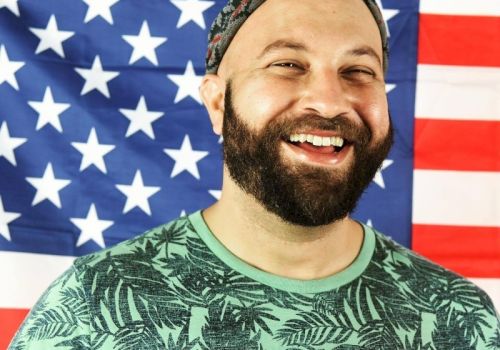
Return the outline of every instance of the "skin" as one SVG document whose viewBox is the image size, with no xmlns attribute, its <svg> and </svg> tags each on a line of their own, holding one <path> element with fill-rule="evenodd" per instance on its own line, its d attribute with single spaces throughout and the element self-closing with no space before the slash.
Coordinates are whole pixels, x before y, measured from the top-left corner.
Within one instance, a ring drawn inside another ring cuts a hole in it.
<svg viewBox="0 0 500 350">
<path fill-rule="evenodd" d="M 217 74 L 205 75 L 200 91 L 216 134 L 222 134 L 225 89 L 228 81 L 232 82 L 235 110 L 253 130 L 262 130 L 274 118 L 287 118 L 312 113 L 325 118 L 332 118 L 342 115 L 359 124 L 365 123 L 372 132 L 372 144 L 386 136 L 390 127 L 382 64 L 382 45 L 378 28 L 369 10 L 361 0 L 331 0 L 327 1 L 307 0 L 268 0 L 252 14 L 240 29 L 226 52 Z M 249 264 L 279 276 L 304 280 L 323 278 L 341 271 L 351 264 L 359 253 L 363 239 L 363 230 L 359 224 L 348 217 L 325 226 L 307 227 L 290 224 L 266 210 L 251 196 L 242 191 L 231 179 L 225 167 L 221 199 L 203 212 L 205 220 L 216 237 L 234 254 Z M 305 162 L 312 167 L 320 167 L 339 172 L 346 170 L 353 158 L 352 149 L 341 162 L 318 162 L 296 155 L 286 142 L 281 142 L 281 156 L 291 165 Z"/>
</svg>

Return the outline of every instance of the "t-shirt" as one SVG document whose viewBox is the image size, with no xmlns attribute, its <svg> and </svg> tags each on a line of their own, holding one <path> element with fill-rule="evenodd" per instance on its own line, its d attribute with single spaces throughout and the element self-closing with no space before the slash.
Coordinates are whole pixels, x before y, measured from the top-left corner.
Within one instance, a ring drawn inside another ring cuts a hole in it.
<svg viewBox="0 0 500 350">
<path fill-rule="evenodd" d="M 187 217 L 183 217 L 111 248 L 76 259 L 72 267 L 51 285 L 32 310 L 11 344 L 10 349 L 148 349 L 274 350 L 339 349 L 500 349 L 500 323 L 491 301 L 485 293 L 470 282 L 419 256 L 365 225 L 364 240 L 356 260 L 341 272 L 326 278 L 306 281 L 280 277 L 255 268 L 241 260 L 225 248 L 209 230 L 199 211 Z"/>
</svg>

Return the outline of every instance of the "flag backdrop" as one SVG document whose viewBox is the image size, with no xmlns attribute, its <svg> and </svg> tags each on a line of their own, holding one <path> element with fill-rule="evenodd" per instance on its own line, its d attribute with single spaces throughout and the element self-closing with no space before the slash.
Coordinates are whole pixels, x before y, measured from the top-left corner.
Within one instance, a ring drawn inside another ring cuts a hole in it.
<svg viewBox="0 0 500 350">
<path fill-rule="evenodd" d="M 214 135 L 197 91 L 204 69 L 207 29 L 224 2 L 196 0 L 0 0 L 0 348 L 5 348 L 20 323 L 44 289 L 79 256 L 108 247 L 176 217 L 209 206 L 221 192 L 221 140 Z M 364 196 L 354 216 L 439 263 L 475 281 L 490 294 L 499 308 L 500 298 L 500 0 L 382 0 L 383 12 L 389 28 L 391 56 L 387 90 L 396 132 L 396 145 Z"/>
</svg>

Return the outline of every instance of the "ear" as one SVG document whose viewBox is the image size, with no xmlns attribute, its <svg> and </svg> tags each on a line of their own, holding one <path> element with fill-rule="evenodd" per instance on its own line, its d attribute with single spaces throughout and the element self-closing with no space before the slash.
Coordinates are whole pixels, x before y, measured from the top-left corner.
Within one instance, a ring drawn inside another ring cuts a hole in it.
<svg viewBox="0 0 500 350">
<path fill-rule="evenodd" d="M 224 111 L 225 81 L 220 76 L 213 74 L 206 74 L 203 79 L 200 88 L 200 94 L 205 106 L 207 109 L 212 125 L 214 132 L 218 135 L 222 135 L 222 130 Z"/>
</svg>

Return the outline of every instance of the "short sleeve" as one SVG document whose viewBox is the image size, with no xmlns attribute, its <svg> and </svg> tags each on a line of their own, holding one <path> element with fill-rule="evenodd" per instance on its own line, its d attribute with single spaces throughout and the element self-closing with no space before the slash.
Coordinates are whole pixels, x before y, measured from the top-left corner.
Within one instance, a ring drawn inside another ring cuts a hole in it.
<svg viewBox="0 0 500 350">
<path fill-rule="evenodd" d="M 90 323 L 89 310 L 84 289 L 78 278 L 77 270 L 73 266 L 50 285 L 30 312 L 17 332 L 8 349 L 12 350 L 79 349 L 90 349 Z"/>
</svg>

